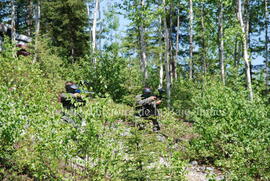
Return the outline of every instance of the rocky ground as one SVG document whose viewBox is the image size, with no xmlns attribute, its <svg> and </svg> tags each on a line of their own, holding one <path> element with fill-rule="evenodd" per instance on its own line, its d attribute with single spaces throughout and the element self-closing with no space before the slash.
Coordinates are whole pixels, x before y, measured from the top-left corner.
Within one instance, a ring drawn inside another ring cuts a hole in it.
<svg viewBox="0 0 270 181">
<path fill-rule="evenodd" d="M 214 167 L 204 165 L 200 165 L 197 161 L 193 161 L 187 165 L 186 170 L 186 179 L 189 181 L 208 181 L 213 180 L 220 181 L 225 180 L 225 178 L 219 170 L 214 168 Z M 160 157 L 160 159 L 156 159 L 156 162 L 154 162 L 147 167 L 152 167 L 156 167 L 163 166 L 167 167 L 171 165 L 170 161 Z M 84 168 L 87 161 L 89 162 L 89 160 L 85 160 L 78 157 L 76 157 L 72 162 L 77 164 L 73 165 L 78 168 Z M 162 134 L 160 133 L 156 133 L 156 141 L 165 143 L 168 138 Z M 130 136 L 132 133 L 131 134 L 131 130 L 129 127 L 125 127 L 120 135 L 122 137 Z M 180 142 L 174 144 L 182 145 L 181 144 L 181 142 L 182 141 L 188 141 L 190 136 L 186 135 L 181 139 L 181 140 Z M 129 155 L 123 152 L 122 152 L 122 156 L 125 155 L 126 159 L 129 159 Z M 125 146 L 124 143 L 119 143 L 122 148 L 121 150 L 123 151 Z M 96 164 L 92 163 L 92 167 Z M 116 129 L 118 128 L 114 128 L 112 129 Z M 173 145 L 176 146 L 177 148 L 177 145 Z"/>
<path fill-rule="evenodd" d="M 190 163 L 187 169 L 187 172 L 186 177 L 188 181 L 206 181 L 213 180 L 220 181 L 225 180 L 225 178 L 220 171 L 212 167 L 208 166 L 198 165 L 198 162 L 194 161 Z"/>
</svg>

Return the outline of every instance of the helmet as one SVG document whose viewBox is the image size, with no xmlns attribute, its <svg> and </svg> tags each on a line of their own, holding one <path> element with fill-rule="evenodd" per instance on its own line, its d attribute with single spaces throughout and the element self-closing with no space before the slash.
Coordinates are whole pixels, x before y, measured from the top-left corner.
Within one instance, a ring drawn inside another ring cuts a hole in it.
<svg viewBox="0 0 270 181">
<path fill-rule="evenodd" d="M 143 94 L 146 95 L 148 95 L 152 93 L 152 90 L 149 88 L 144 88 L 143 90 Z"/>
<path fill-rule="evenodd" d="M 69 93 L 76 93 L 76 91 L 78 88 L 75 83 L 71 82 L 67 82 L 65 85 L 66 92 Z"/>
</svg>

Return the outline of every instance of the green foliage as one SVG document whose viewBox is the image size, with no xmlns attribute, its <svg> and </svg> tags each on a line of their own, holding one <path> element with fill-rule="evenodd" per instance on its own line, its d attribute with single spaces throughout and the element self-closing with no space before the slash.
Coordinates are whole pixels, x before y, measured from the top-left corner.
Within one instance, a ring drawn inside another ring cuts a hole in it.
<svg viewBox="0 0 270 181">
<path fill-rule="evenodd" d="M 118 54 L 112 53 L 105 53 L 99 57 L 97 64 L 93 68 L 91 72 L 89 72 L 88 79 L 91 82 L 95 92 L 97 92 L 102 96 L 103 94 L 103 96 L 107 93 L 111 95 L 111 97 L 115 100 L 121 100 L 123 96 L 127 94 L 127 90 L 125 88 L 125 83 L 128 78 L 128 74 L 125 71 L 127 65 L 124 59 L 121 58 L 116 55 Z"/>
<path fill-rule="evenodd" d="M 71 80 L 81 80 L 86 81 L 91 85 L 88 88 L 93 90 L 98 96 L 103 97 L 107 97 L 108 94 L 111 97 L 116 101 L 121 101 L 124 97 L 128 95 L 129 89 L 128 85 L 133 84 L 127 82 L 133 80 L 130 77 L 130 70 L 127 66 L 126 60 L 118 56 L 118 52 L 113 50 L 111 51 L 105 52 L 101 54 L 97 55 L 97 61 L 95 64 L 89 61 L 89 58 L 80 59 L 81 61 L 71 66 L 69 64 L 69 68 L 73 72 L 69 71 L 67 76 Z"/>
<path fill-rule="evenodd" d="M 124 68 L 126 62 L 115 54 L 108 53 L 98 57 L 96 66 L 91 69 L 94 73 L 77 69 L 73 72 L 68 71 L 60 58 L 52 54 L 53 50 L 47 48 L 46 40 L 39 43 L 39 58 L 36 64 L 32 64 L 32 57 L 26 57 L 12 58 L 12 51 L 7 51 L 0 58 L 0 122 L 1 126 L 0 131 L 1 144 L 0 145 L 1 179 L 9 179 L 32 178 L 38 180 L 86 180 L 90 178 L 96 180 L 113 179 L 111 180 L 144 179 L 172 178 L 179 179 L 183 178 L 185 164 L 178 150 L 170 148 L 171 140 L 162 142 L 157 139 L 157 135 L 149 132 L 150 123 L 146 131 L 139 132 L 137 127 L 132 127 L 134 121 L 133 108 L 115 103 L 109 98 L 97 98 L 93 100 L 85 98 L 87 102 L 86 106 L 60 114 L 61 108 L 57 101 L 57 93 L 63 89 L 63 77 L 78 80 L 77 78 L 93 77 L 92 83 L 101 95 L 110 94 L 113 99 L 120 100 L 120 95 L 126 95 L 126 89 L 123 83 L 129 80 L 127 75 L 131 72 Z M 74 121 L 71 123 L 67 123 L 61 119 L 64 114 Z M 159 165 L 159 161 L 163 157 L 172 167 L 168 167 L 163 164 Z M 74 63 L 73 68 L 85 65 L 90 67 L 88 63 L 82 61 L 80 65 Z M 139 164 L 143 164 L 142 170 L 137 169 Z M 139 151 L 136 145 L 141 148 Z"/>
<path fill-rule="evenodd" d="M 202 92 L 197 92 L 192 99 L 192 101 L 195 107 L 191 113 L 192 118 L 197 122 L 195 124 L 196 132 L 201 136 L 192 142 L 191 149 L 195 150 L 196 158 L 205 162 L 214 164 L 217 166 L 221 166 L 230 172 L 230 177 L 237 180 L 250 180 L 253 178 L 258 178 L 264 180 L 269 180 L 269 144 L 270 139 L 269 134 L 269 109 L 265 104 L 260 97 L 257 96 L 254 102 L 247 101 L 247 92 L 239 87 L 241 89 L 241 93 L 234 88 L 226 87 L 214 81 L 211 81 L 205 84 Z"/>
<path fill-rule="evenodd" d="M 0 154 L 4 164 L 11 165 L 20 161 L 16 156 L 20 151 L 21 144 L 24 144 L 23 140 L 27 137 L 30 129 L 44 127 L 49 122 L 50 118 L 53 114 L 55 104 L 51 104 L 55 100 L 55 95 L 51 92 L 54 88 L 53 82 L 50 81 L 42 75 L 42 71 L 38 67 L 38 65 L 32 65 L 30 57 L 28 58 L 13 59 L 9 57 L 1 57 L 1 66 L 0 70 L 1 78 L 0 77 L 1 85 L 1 108 L 1 128 L 0 132 L 2 141 L 1 142 L 1 149 Z M 43 133 L 38 131 L 45 130 L 43 129 L 35 129 L 35 130 L 32 136 L 38 133 Z M 37 146 L 37 150 L 41 148 L 41 145 L 34 145 L 31 149 L 36 150 L 35 146 Z M 36 161 L 35 166 L 45 167 L 45 164 L 39 164 Z M 40 155 L 38 151 L 33 153 Z M 45 173 L 43 173 L 40 177 L 44 177 Z M 31 161 L 30 158 L 27 162 Z M 34 137 L 36 140 L 38 137 Z M 33 142 L 38 143 L 33 140 Z M 43 157 L 39 159 L 45 158 Z"/>
<path fill-rule="evenodd" d="M 194 108 L 194 105 L 192 101 L 192 97 L 194 96 L 195 92 L 195 90 L 198 90 L 199 86 L 199 84 L 193 83 L 195 82 L 179 79 L 178 81 L 173 84 L 172 91 L 172 107 L 174 111 L 178 113 L 178 117 L 179 116 L 184 119 L 188 119 L 188 115 L 190 110 Z"/>
<path fill-rule="evenodd" d="M 172 62 L 175 50 L 177 18 L 180 17 L 179 55 L 175 57 L 178 63 L 186 63 L 189 44 L 188 1 L 165 0 L 165 12 L 161 1 L 146 1 L 143 6 L 140 1 L 124 0 L 120 11 L 130 20 L 126 36 L 123 40 L 117 33 L 120 19 L 115 15 L 117 10 L 111 4 L 99 23 L 101 28 L 97 31 L 97 38 L 103 47 L 91 54 L 89 37 L 91 26 L 86 11 L 86 0 L 45 0 L 41 2 L 41 30 L 35 51 L 29 46 L 29 51 L 38 55 L 37 63 L 33 64 L 32 57 L 14 57 L 16 49 L 14 45 L 6 44 L 5 49 L 0 56 L 0 180 L 21 180 L 25 177 L 38 180 L 184 180 L 186 161 L 190 159 L 197 159 L 200 163 L 214 165 L 221 168 L 230 180 L 270 180 L 269 129 L 269 106 L 266 102 L 266 98 L 256 94 L 254 102 L 249 102 L 245 84 L 244 65 L 242 61 L 242 35 L 235 12 L 236 3 L 228 0 L 224 1 L 224 49 L 226 73 L 226 86 L 219 84 L 218 51 L 218 9 L 221 1 L 206 0 L 202 1 L 195 0 L 193 5 L 194 15 L 194 54 L 193 58 L 194 68 L 194 80 L 187 80 L 184 76 L 172 82 L 172 110 L 163 109 L 158 121 L 161 126 L 161 133 L 152 133 L 151 120 L 135 118 L 133 109 L 134 97 L 141 92 L 142 86 L 139 57 L 140 49 L 140 29 L 144 29 L 145 47 L 149 77 L 147 84 L 155 91 L 159 83 L 159 68 L 164 55 L 163 17 L 167 21 L 170 37 L 170 60 Z M 83 97 L 86 101 L 86 105 L 75 110 L 63 110 L 57 100 L 57 96 L 64 88 L 64 81 L 85 81 L 90 83 L 88 89 L 95 92 L 96 99 Z M 254 1 L 248 5 L 246 0 L 243 5 L 247 10 L 243 13 L 250 21 L 250 47 L 251 55 L 262 53 L 264 40 L 255 37 L 264 30 L 264 2 Z M 16 32 L 25 34 L 33 32 L 32 12 L 31 1 L 35 6 L 36 0 L 28 1 L 16 0 Z M 0 2 L 0 20 L 10 22 L 10 1 Z M 254 92 L 265 94 L 264 76 L 253 82 Z M 189 71 L 183 67 L 178 74 L 186 75 Z M 145 126 L 144 130 L 138 130 L 137 126 L 139 123 Z M 182 120 L 194 122 L 194 131 L 191 127 L 192 123 L 183 123 Z M 63 120 L 64 115 L 70 120 L 69 124 Z"/>
<path fill-rule="evenodd" d="M 83 57 L 89 49 L 88 43 L 87 42 L 89 38 L 88 34 L 85 30 L 88 24 L 87 20 L 86 11 L 86 6 L 83 0 L 71 0 L 65 1 L 67 0 L 63 0 L 51 1 L 47 0 L 42 2 L 41 6 L 42 8 L 42 16 L 47 17 L 42 19 L 42 31 L 47 34 L 52 40 L 53 45 L 59 48 L 58 54 L 62 56 L 71 57 L 71 62 L 80 57 Z"/>
</svg>

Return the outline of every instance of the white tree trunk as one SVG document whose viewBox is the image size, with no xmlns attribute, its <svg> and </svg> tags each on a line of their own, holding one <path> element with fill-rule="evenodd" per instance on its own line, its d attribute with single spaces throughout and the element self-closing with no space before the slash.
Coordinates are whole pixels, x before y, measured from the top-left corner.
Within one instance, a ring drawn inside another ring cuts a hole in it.
<svg viewBox="0 0 270 181">
<path fill-rule="evenodd" d="M 1 35 L 0 37 L 0 52 L 2 52 L 3 48 L 3 39 Z"/>
<path fill-rule="evenodd" d="M 175 68 L 176 66 L 175 57 L 173 53 L 174 48 L 173 35 L 173 27 L 174 29 L 173 22 L 173 13 L 174 3 L 175 2 L 171 1 L 168 3 L 170 4 L 169 7 L 169 49 L 170 67 L 171 84 L 173 84 L 175 76 Z"/>
<path fill-rule="evenodd" d="M 166 80 L 166 85 L 167 101 L 167 105 L 169 109 L 171 105 L 171 81 L 170 70 L 169 53 L 170 49 L 169 51 L 170 46 L 169 41 L 169 31 L 167 26 L 166 13 L 166 0 L 163 0 L 164 12 L 164 19 L 163 17 L 164 25 L 165 42 L 165 64 Z"/>
<path fill-rule="evenodd" d="M 27 17 L 28 15 L 27 20 L 27 34 L 30 38 L 32 34 L 32 30 L 33 20 L 32 22 L 33 18 L 33 1 L 31 0 L 29 0 L 28 8 L 28 12 Z"/>
<path fill-rule="evenodd" d="M 101 2 L 99 0 L 98 7 L 98 16 L 97 20 L 98 18 L 97 22 L 99 25 L 99 29 L 98 27 L 100 33 L 102 30 L 102 25 L 104 24 L 100 23 L 101 21 L 101 7 L 100 6 Z M 102 41 L 100 37 L 98 43 L 98 48 L 97 49 L 101 50 L 102 46 L 101 48 L 102 44 Z"/>
<path fill-rule="evenodd" d="M 99 11 L 99 0 L 96 0 L 95 3 L 95 5 L 93 17 L 92 33 L 92 52 L 95 53 L 96 49 L 96 35 L 97 19 L 97 15 Z M 96 59 L 94 57 L 94 63 L 96 63 Z"/>
<path fill-rule="evenodd" d="M 179 37 L 180 29 L 179 31 L 180 26 L 180 22 L 179 9 L 177 11 L 177 28 L 176 39 L 176 43 L 175 58 L 175 72 L 174 72 L 175 74 L 174 77 L 176 81 L 178 77 L 177 70 L 178 55 L 179 51 Z"/>
<path fill-rule="evenodd" d="M 39 0 L 36 2 L 35 13 L 35 54 L 33 59 L 33 63 L 35 63 L 37 61 L 38 53 L 38 41 L 40 30 L 40 19 L 41 15 L 40 4 L 40 0 Z"/>
<path fill-rule="evenodd" d="M 265 67 L 266 65 L 265 72 L 265 76 L 266 90 L 268 93 L 269 89 L 269 73 L 270 75 L 269 68 L 269 60 L 268 43 L 268 39 L 269 39 L 268 35 L 268 31 L 269 17 L 268 4 L 268 0 L 264 0 L 265 10 Z"/>
<path fill-rule="evenodd" d="M 159 54 L 160 64 L 159 79 L 159 88 L 162 88 L 163 86 L 163 79 L 164 75 L 163 60 L 162 53 Z"/>
<path fill-rule="evenodd" d="M 204 2 L 202 2 L 203 4 L 202 3 L 201 14 L 201 19 L 202 33 L 201 31 L 202 37 L 202 55 L 201 59 L 202 57 L 203 68 L 203 72 L 204 76 L 206 76 L 207 70 L 206 55 L 206 38 L 205 33 L 206 35 L 205 18 L 204 20 L 205 16 L 204 18 L 205 14 L 205 6 Z"/>
<path fill-rule="evenodd" d="M 225 85 L 225 75 L 224 58 L 224 41 L 223 24 L 223 10 L 224 12 L 223 2 L 221 1 L 222 2 L 218 2 L 220 3 L 219 12 L 219 18 L 218 16 L 219 26 L 219 55 L 220 67 L 221 75 L 221 79 L 224 85 Z"/>
<path fill-rule="evenodd" d="M 145 38 L 145 29 L 142 23 L 141 23 L 139 27 L 140 35 L 140 46 L 141 62 L 141 68 L 143 73 L 144 83 L 145 86 L 148 86 L 146 85 L 147 83 L 148 78 L 147 63 L 146 49 Z M 145 0 L 141 0 L 141 6 L 142 8 L 145 4 Z M 144 14 L 140 13 L 141 16 L 144 16 L 142 15 Z"/>
<path fill-rule="evenodd" d="M 87 13 L 86 11 L 87 14 L 89 26 L 89 43 L 90 41 L 89 46 L 91 44 L 92 40 L 92 33 L 91 28 L 90 17 L 91 19 L 90 14 L 91 16 L 89 5 L 90 4 L 86 3 Z M 91 51 L 91 48 L 89 50 L 91 54 L 92 49 Z"/>
<path fill-rule="evenodd" d="M 11 40 L 13 44 L 15 44 L 16 34 L 16 13 L 15 0 L 11 0 Z M 13 56 L 15 59 L 16 55 L 16 48 L 14 45 L 13 52 Z"/>
<path fill-rule="evenodd" d="M 192 79 L 193 77 L 193 1 L 191 0 L 189 0 L 189 41 L 190 45 L 189 56 L 189 78 Z"/>
<path fill-rule="evenodd" d="M 12 0 L 11 3 L 11 9 L 12 7 L 11 16 L 11 39 L 13 42 L 13 43 L 15 42 L 16 34 L 15 22 L 16 18 L 16 11 L 15 4 L 15 0 Z"/>
<path fill-rule="evenodd" d="M 238 0 L 238 18 L 240 23 L 241 29 L 243 36 L 242 35 L 243 47 L 244 58 L 246 69 L 246 73 L 247 85 L 249 93 L 250 100 L 253 101 L 253 92 L 251 78 L 250 67 L 250 63 L 248 51 L 248 43 L 246 33 L 246 28 L 243 20 L 242 9 L 242 0 Z"/>
<path fill-rule="evenodd" d="M 251 34 L 250 31 L 251 33 L 250 18 L 250 1 L 248 0 L 244 0 L 243 5 L 244 8 L 243 8 L 242 12 L 246 16 L 243 16 L 243 14 L 242 15 L 243 17 L 243 23 L 244 21 L 246 31 L 245 31 L 247 43 L 247 47 L 249 51 L 250 47 L 251 37 L 250 39 Z M 250 73 L 251 79 L 252 81 L 252 72 L 251 74 L 252 66 L 251 61 L 249 61 Z"/>
<path fill-rule="evenodd" d="M 163 86 L 164 69 L 163 66 L 163 55 L 162 51 L 160 51 L 159 56 L 160 65 L 159 80 L 159 88 L 162 88 Z M 159 42 L 160 48 L 163 47 L 162 42 L 163 35 L 162 30 L 162 18 L 161 15 L 159 19 L 160 21 L 160 37 Z"/>
</svg>

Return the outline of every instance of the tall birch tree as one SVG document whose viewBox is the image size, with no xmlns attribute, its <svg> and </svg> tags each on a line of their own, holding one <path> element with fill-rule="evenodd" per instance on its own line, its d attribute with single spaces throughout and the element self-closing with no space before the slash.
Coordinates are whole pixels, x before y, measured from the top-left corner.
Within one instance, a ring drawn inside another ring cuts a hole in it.
<svg viewBox="0 0 270 181">
<path fill-rule="evenodd" d="M 92 51 L 95 52 L 97 43 L 96 40 L 97 23 L 97 20 L 99 8 L 99 0 L 96 0 L 95 2 L 95 6 L 93 15 L 93 19 L 92 34 Z"/>
<path fill-rule="evenodd" d="M 15 43 L 16 35 L 16 9 L 15 0 L 11 0 L 11 39 L 12 43 Z M 13 52 L 13 57 L 17 56 L 15 54 L 15 46 Z"/>
<path fill-rule="evenodd" d="M 16 36 L 16 9 L 15 0 L 11 0 L 11 39 L 14 43 Z"/>
<path fill-rule="evenodd" d="M 32 31 L 33 19 L 33 0 L 29 0 L 27 10 L 28 8 L 27 19 L 27 35 L 30 36 L 32 35 Z"/>
<path fill-rule="evenodd" d="M 141 68 L 143 72 L 144 85 L 147 86 L 148 75 L 147 66 L 147 60 L 146 51 L 145 34 L 145 30 L 143 21 L 142 21 L 139 26 L 140 45 L 140 50 L 141 64 Z M 145 4 L 145 0 L 141 0 L 140 5 L 140 19 L 143 20 L 144 16 L 143 11 Z"/>
<path fill-rule="evenodd" d="M 219 59 L 220 65 L 221 79 L 224 85 L 225 85 L 225 75 L 224 58 L 224 32 L 223 19 L 224 5 L 222 0 L 219 1 L 219 5 L 218 12 L 219 10 L 218 23 L 218 28 L 219 44 Z"/>
<path fill-rule="evenodd" d="M 34 64 L 37 60 L 38 54 L 38 41 L 40 30 L 40 21 L 41 13 L 40 0 L 37 0 L 35 6 L 35 52 L 33 62 Z"/>
<path fill-rule="evenodd" d="M 175 70 L 174 75 L 175 73 L 174 78 L 176 79 L 178 78 L 177 69 L 178 56 L 179 50 L 179 42 L 180 26 L 180 19 L 179 10 L 177 7 L 177 25 L 176 29 L 177 27 L 176 36 L 176 42 L 175 57 Z"/>
<path fill-rule="evenodd" d="M 159 75 L 159 88 L 162 88 L 163 86 L 164 69 L 163 54 L 163 53 L 161 50 L 159 53 L 159 64 L 160 62 L 159 68 L 160 66 Z M 159 33 L 159 44 L 160 48 L 163 48 L 163 43 L 162 39 L 164 38 L 163 34 L 164 35 L 163 31 L 162 22 L 162 17 L 160 14 L 159 19 L 159 26 L 160 24 Z"/>
<path fill-rule="evenodd" d="M 268 93 L 269 91 L 269 78 L 270 74 L 269 69 L 269 53 L 268 44 L 269 38 L 268 33 L 269 17 L 268 4 L 268 0 L 264 0 L 264 5 L 265 11 L 264 9 L 265 21 L 265 26 L 264 24 L 265 28 L 265 77 L 266 89 Z"/>
<path fill-rule="evenodd" d="M 97 24 L 97 20 L 99 9 L 99 0 L 95 0 L 95 6 L 93 14 L 93 18 L 92 31 L 92 52 L 95 53 L 96 49 L 96 34 Z M 95 62 L 97 60 L 94 60 L 94 64 Z"/>
<path fill-rule="evenodd" d="M 193 16 L 194 18 L 193 11 L 193 0 L 189 0 L 189 79 L 192 79 L 193 77 Z"/>
<path fill-rule="evenodd" d="M 250 59 L 248 51 L 248 47 L 247 32 L 246 33 L 247 29 L 245 26 L 244 19 L 243 21 L 243 16 L 242 12 L 245 12 L 242 5 L 242 0 L 238 0 L 237 2 L 238 10 L 237 16 L 240 24 L 240 26 L 242 33 L 242 37 L 243 49 L 244 57 L 246 72 L 246 77 L 247 85 L 249 93 L 250 100 L 253 101 L 253 92 L 251 78 L 250 63 Z"/>
<path fill-rule="evenodd" d="M 163 20 L 164 27 L 165 45 L 165 50 L 164 55 L 165 59 L 165 63 L 166 81 L 166 85 L 167 101 L 167 105 L 169 109 L 171 105 L 171 81 L 170 68 L 169 55 L 170 47 L 169 33 L 166 16 L 167 12 L 166 8 L 167 4 L 166 5 L 166 0 L 163 0 L 164 15 Z"/>
</svg>

